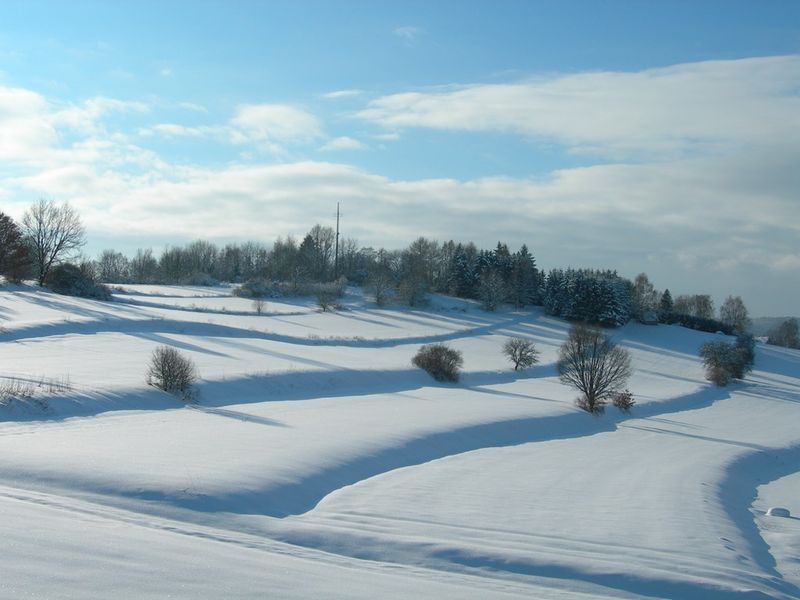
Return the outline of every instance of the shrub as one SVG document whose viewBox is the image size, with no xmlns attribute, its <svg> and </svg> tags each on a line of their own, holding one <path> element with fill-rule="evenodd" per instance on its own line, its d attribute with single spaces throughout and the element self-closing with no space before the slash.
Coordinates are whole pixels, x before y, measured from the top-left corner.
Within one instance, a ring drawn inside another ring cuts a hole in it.
<svg viewBox="0 0 800 600">
<path fill-rule="evenodd" d="M 260 298 L 255 298 L 252 303 L 254 311 L 259 315 L 263 314 L 264 310 L 265 310 L 266 304 L 264 300 Z"/>
<path fill-rule="evenodd" d="M 103 284 L 97 283 L 90 269 L 80 267 L 70 263 L 65 263 L 50 268 L 44 283 L 53 291 L 59 294 L 104 300 L 111 300 L 111 293 L 109 288 Z"/>
<path fill-rule="evenodd" d="M 718 386 L 725 386 L 734 379 L 743 379 L 747 373 L 751 371 L 755 360 L 755 344 L 753 336 L 749 334 L 738 335 L 735 345 L 725 342 L 709 342 L 701 346 L 699 354 L 702 359 L 706 372 L 706 379 Z"/>
<path fill-rule="evenodd" d="M 254 278 L 249 280 L 233 290 L 233 295 L 248 298 L 269 298 L 315 296 L 321 293 L 332 293 L 336 299 L 343 296 L 346 290 L 347 282 L 346 278 L 340 277 L 337 281 L 325 283 L 307 282 L 288 282 L 272 281 L 262 278 Z"/>
<path fill-rule="evenodd" d="M 335 290 L 329 289 L 320 289 L 317 293 L 317 305 L 325 312 L 335 308 L 337 296 Z"/>
<path fill-rule="evenodd" d="M 720 321 L 709 318 L 705 318 L 674 312 L 670 312 L 661 314 L 661 321 L 666 324 L 676 324 L 688 328 L 711 333 L 721 332 L 730 336 L 734 332 L 732 327 Z"/>
<path fill-rule="evenodd" d="M 458 381 L 460 374 L 460 369 L 463 364 L 463 360 L 462 353 L 442 343 L 423 345 L 411 361 L 413 365 L 426 371 L 438 381 L 449 381 L 454 382 Z"/>
<path fill-rule="evenodd" d="M 193 386 L 198 378 L 196 368 L 192 360 L 182 354 L 174 348 L 167 346 L 159 346 L 153 352 L 147 375 L 147 384 L 172 394 L 179 395 L 186 401 L 193 401 L 196 396 Z"/>
<path fill-rule="evenodd" d="M 534 342 L 521 338 L 509 338 L 503 346 L 502 351 L 514 365 L 515 372 L 521 368 L 527 368 L 539 362 L 539 352 L 535 347 Z"/>
<path fill-rule="evenodd" d="M 624 413 L 629 413 L 634 405 L 635 401 L 632 393 L 627 388 L 626 390 L 614 393 L 612 397 L 612 404 L 619 410 Z"/>
</svg>

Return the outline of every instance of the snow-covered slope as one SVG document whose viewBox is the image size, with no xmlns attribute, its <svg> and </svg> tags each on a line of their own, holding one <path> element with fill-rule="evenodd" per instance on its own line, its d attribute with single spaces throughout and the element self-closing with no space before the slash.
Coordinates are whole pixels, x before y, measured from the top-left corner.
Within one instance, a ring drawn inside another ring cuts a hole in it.
<svg viewBox="0 0 800 600">
<path fill-rule="evenodd" d="M 0 597 L 73 598 L 427 597 L 432 598 L 793 598 L 799 595 L 797 518 L 766 517 L 768 506 L 781 505 L 800 515 L 800 352 L 759 346 L 755 371 L 743 382 L 720 390 L 705 383 L 696 350 L 711 336 L 676 327 L 628 325 L 613 334 L 633 355 L 635 374 L 628 385 L 638 401 L 631 415 L 590 416 L 573 407 L 576 392 L 559 383 L 553 364 L 569 325 L 536 311 L 484 313 L 470 303 L 439 297 L 429 310 L 376 309 L 352 290 L 339 313 L 320 313 L 310 301 L 269 301 L 262 315 L 227 288 L 126 287 L 109 303 L 68 298 L 29 288 L 0 291 L 0 385 L 11 377 L 37 387 L 36 402 L 0 406 L 0 543 L 4 550 Z M 190 406 L 144 385 L 149 353 L 160 344 L 170 344 L 194 359 L 201 376 L 198 404 Z M 420 344 L 444 340 L 464 353 L 465 372 L 459 384 L 439 384 L 409 364 Z M 542 353 L 540 365 L 515 373 L 499 351 L 510 335 L 532 338 Z"/>
</svg>

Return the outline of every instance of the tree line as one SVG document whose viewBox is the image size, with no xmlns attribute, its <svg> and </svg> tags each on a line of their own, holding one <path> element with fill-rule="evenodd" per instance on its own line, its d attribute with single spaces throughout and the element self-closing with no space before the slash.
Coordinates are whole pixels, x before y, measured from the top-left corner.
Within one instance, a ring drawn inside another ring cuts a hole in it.
<svg viewBox="0 0 800 600">
<path fill-rule="evenodd" d="M 381 306 L 392 299 L 412 306 L 423 305 L 431 291 L 476 300 L 489 312 L 505 302 L 519 308 L 532 305 L 542 306 L 550 315 L 609 326 L 619 326 L 631 320 L 673 323 L 705 331 L 744 332 L 750 324 L 747 309 L 739 296 L 729 296 L 716 313 L 711 296 L 703 294 L 672 296 L 669 290 L 658 291 L 643 272 L 631 281 L 610 270 L 584 269 L 540 269 L 526 244 L 514 251 L 501 241 L 493 249 L 479 249 L 473 242 L 439 242 L 421 236 L 401 251 L 360 247 L 354 238 L 339 239 L 332 228 L 315 224 L 299 242 L 290 236 L 277 239 L 271 246 L 255 241 L 222 245 L 200 240 L 181 246 L 168 247 L 157 256 L 151 248 L 140 248 L 131 258 L 113 249 L 104 250 L 94 261 L 78 255 L 85 242 L 85 232 L 79 217 L 69 204 L 58 204 L 51 200 L 38 200 L 26 211 L 19 225 L 0 211 L 0 274 L 13 281 L 34 277 L 42 285 L 52 278 L 53 269 L 71 259 L 73 269 L 59 273 L 59 280 L 79 275 L 89 280 L 109 284 L 133 283 L 210 285 L 216 282 L 291 282 L 297 290 L 300 283 L 332 281 L 343 278 L 352 284 L 364 286 Z"/>
</svg>

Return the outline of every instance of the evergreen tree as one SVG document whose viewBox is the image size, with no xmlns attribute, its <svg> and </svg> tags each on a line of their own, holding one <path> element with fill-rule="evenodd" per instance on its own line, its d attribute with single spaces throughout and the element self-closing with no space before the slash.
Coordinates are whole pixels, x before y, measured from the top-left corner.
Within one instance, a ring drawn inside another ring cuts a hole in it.
<svg viewBox="0 0 800 600">
<path fill-rule="evenodd" d="M 661 315 L 667 315 L 673 312 L 674 309 L 672 296 L 669 290 L 670 289 L 666 289 L 662 295 L 659 304 L 659 310 Z"/>
<path fill-rule="evenodd" d="M 509 285 L 509 293 L 511 302 L 517 307 L 521 308 L 529 304 L 535 304 L 538 299 L 538 275 L 534 259 L 528 250 L 527 246 L 523 245 L 518 252 L 513 255 L 511 274 Z"/>
<path fill-rule="evenodd" d="M 11 281 L 21 281 L 29 269 L 29 255 L 28 248 L 24 242 L 20 229 L 10 217 L 0 211 L 0 276 L 4 276 Z"/>
</svg>

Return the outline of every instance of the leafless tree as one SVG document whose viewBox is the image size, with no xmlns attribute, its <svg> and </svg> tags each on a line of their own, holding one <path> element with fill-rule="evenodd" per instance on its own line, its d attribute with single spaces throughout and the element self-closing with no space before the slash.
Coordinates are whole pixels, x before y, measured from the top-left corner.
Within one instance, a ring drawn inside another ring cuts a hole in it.
<svg viewBox="0 0 800 600">
<path fill-rule="evenodd" d="M 159 346 L 153 352 L 147 374 L 147 384 L 172 394 L 180 395 L 187 401 L 194 400 L 193 385 L 198 377 L 196 368 L 192 360 L 181 353 L 173 347 L 165 346 Z"/>
<path fill-rule="evenodd" d="M 514 365 L 515 371 L 520 369 L 529 367 L 537 363 L 539 359 L 539 352 L 535 347 L 534 342 L 523 338 L 509 338 L 505 343 L 502 351 Z"/>
<path fill-rule="evenodd" d="M 641 321 L 645 319 L 650 314 L 656 312 L 659 296 L 653 285 L 645 273 L 641 273 L 635 278 L 631 295 L 632 311 L 633 317 Z"/>
<path fill-rule="evenodd" d="M 768 336 L 768 344 L 792 348 L 800 348 L 800 328 L 797 319 L 791 318 L 784 321 L 778 326 L 769 331 Z"/>
<path fill-rule="evenodd" d="M 85 231 L 78 215 L 67 202 L 60 206 L 51 200 L 40 199 L 28 208 L 22 219 L 22 230 L 31 248 L 34 266 L 39 284 L 43 284 L 51 267 L 81 248 L 85 243 Z"/>
<path fill-rule="evenodd" d="M 728 296 L 720 308 L 720 321 L 731 327 L 735 333 L 742 334 L 749 328 L 751 322 L 749 318 L 747 309 L 743 301 L 740 296 Z"/>
<path fill-rule="evenodd" d="M 593 414 L 602 413 L 608 400 L 625 385 L 632 372 L 630 355 L 628 351 L 616 345 L 598 328 L 582 324 L 575 324 L 570 330 L 568 339 L 560 349 L 557 368 L 561 381 L 578 389 L 583 395 L 576 401 L 579 407 Z"/>
</svg>

